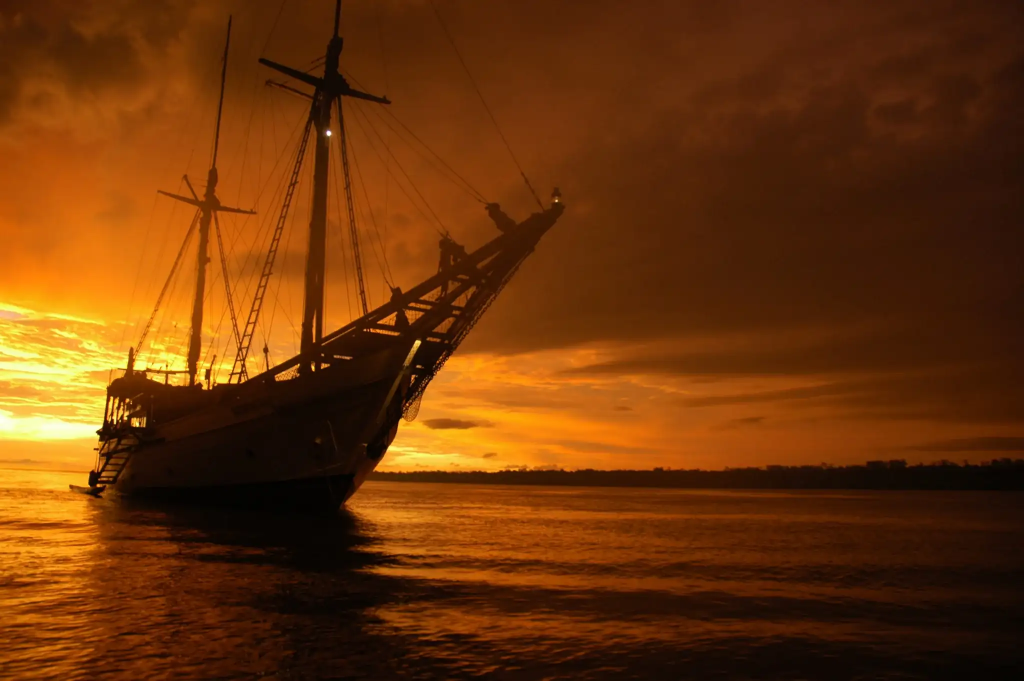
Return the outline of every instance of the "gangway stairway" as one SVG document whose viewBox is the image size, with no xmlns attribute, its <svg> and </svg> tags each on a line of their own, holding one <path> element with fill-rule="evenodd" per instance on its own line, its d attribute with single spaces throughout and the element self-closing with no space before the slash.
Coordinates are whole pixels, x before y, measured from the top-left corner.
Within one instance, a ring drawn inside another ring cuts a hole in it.
<svg viewBox="0 0 1024 681">
<path fill-rule="evenodd" d="M 100 485 L 112 485 L 116 483 L 127 464 L 131 455 L 137 448 L 137 444 L 124 444 L 119 440 L 109 451 L 100 453 L 102 464 L 93 476 L 95 480 L 90 480 L 90 485 L 94 487 Z"/>
</svg>

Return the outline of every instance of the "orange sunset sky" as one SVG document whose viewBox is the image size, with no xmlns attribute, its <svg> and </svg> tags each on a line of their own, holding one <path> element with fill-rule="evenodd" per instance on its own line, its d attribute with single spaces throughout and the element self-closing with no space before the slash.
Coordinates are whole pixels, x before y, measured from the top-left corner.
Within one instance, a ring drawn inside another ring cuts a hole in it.
<svg viewBox="0 0 1024 681">
<path fill-rule="evenodd" d="M 404 424 L 381 469 L 497 469 L 513 466 L 633 468 L 860 462 L 878 458 L 985 460 L 1024 452 L 1024 5 L 982 0 L 859 2 L 438 0 L 437 5 L 511 146 L 542 197 L 559 185 L 567 211 L 428 391 L 417 421 Z M 201 187 L 209 163 L 225 24 L 234 15 L 220 159 L 220 200 L 259 213 L 222 218 L 228 263 L 243 318 L 251 299 L 245 288 L 280 204 L 279 190 L 307 103 L 263 82 L 273 76 L 257 58 L 305 66 L 324 52 L 333 3 L 323 0 L 1 0 L 0 16 L 0 463 L 89 469 L 108 376 L 139 337 L 192 216 L 155 190 L 183 193 L 185 172 Z M 486 197 L 521 219 L 535 207 L 427 1 L 345 0 L 342 66 L 367 91 L 391 97 L 391 111 Z M 482 208 L 369 103 L 345 103 L 371 304 L 384 302 L 383 261 L 405 288 L 436 270 L 438 228 L 473 248 L 497 233 Z M 299 190 L 258 341 L 279 362 L 297 351 L 309 182 Z M 193 258 L 188 258 L 142 354 L 144 365 L 183 368 Z M 348 322 L 354 303 L 343 216 L 332 186 L 327 327 Z M 218 251 L 213 247 L 203 366 L 233 356 Z M 433 217 L 395 165 L 406 171 L 437 217 Z"/>
</svg>

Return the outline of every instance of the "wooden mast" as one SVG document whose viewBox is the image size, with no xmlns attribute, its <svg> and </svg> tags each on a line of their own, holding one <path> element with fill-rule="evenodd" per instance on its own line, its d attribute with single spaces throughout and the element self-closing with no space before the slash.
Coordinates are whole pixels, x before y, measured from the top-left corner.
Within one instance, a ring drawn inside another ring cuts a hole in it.
<svg viewBox="0 0 1024 681">
<path fill-rule="evenodd" d="M 202 329 L 206 274 L 206 266 L 209 261 L 208 252 L 210 227 L 213 216 L 213 203 L 216 199 L 215 194 L 218 178 L 216 166 L 225 87 L 227 60 L 230 41 L 231 18 L 229 18 L 222 68 L 222 74 L 213 152 L 211 166 L 209 170 L 199 226 L 199 244 L 197 258 L 197 272 L 191 319 L 191 329 L 187 359 L 187 366 L 189 374 L 189 385 L 195 385 L 202 342 Z"/>
<path fill-rule="evenodd" d="M 312 115 L 315 131 L 314 183 L 305 275 L 305 296 L 303 310 L 300 351 L 305 354 L 321 341 L 323 334 L 323 312 L 326 260 L 326 227 L 328 206 L 329 142 L 332 101 L 325 88 L 317 88 L 312 105 Z M 336 11 L 333 37 L 328 44 L 323 78 L 326 83 L 336 75 L 343 41 L 338 34 L 340 17 Z M 341 11 L 339 0 L 337 10 Z"/>
<path fill-rule="evenodd" d="M 196 282 L 191 317 L 191 327 L 187 360 L 187 369 L 189 376 L 189 385 L 196 385 L 198 366 L 202 343 L 202 331 L 206 278 L 206 267 L 210 259 L 208 255 L 209 245 L 210 226 L 216 212 L 228 212 L 246 214 L 253 214 L 255 212 L 222 206 L 215 193 L 218 181 L 218 172 L 216 167 L 226 79 L 226 73 L 232 21 L 229 16 L 223 60 L 219 101 L 211 166 L 208 172 L 207 183 L 203 199 L 197 196 L 187 176 L 184 178 L 192 196 L 191 198 L 158 190 L 162 194 L 197 207 L 200 211 Z"/>
<path fill-rule="evenodd" d="M 379 97 L 352 89 L 338 70 L 343 41 L 339 34 L 341 10 L 341 0 L 336 0 L 333 35 L 327 47 L 323 76 L 319 77 L 261 58 L 260 63 L 288 76 L 314 87 L 310 116 L 316 132 L 313 202 L 310 224 L 305 277 L 305 292 L 300 347 L 300 354 L 306 358 L 300 370 L 319 369 L 319 360 L 315 351 L 323 337 L 323 317 L 327 218 L 328 206 L 329 145 L 332 132 L 330 128 L 333 103 L 344 95 L 384 104 L 391 104 L 387 97 Z"/>
</svg>

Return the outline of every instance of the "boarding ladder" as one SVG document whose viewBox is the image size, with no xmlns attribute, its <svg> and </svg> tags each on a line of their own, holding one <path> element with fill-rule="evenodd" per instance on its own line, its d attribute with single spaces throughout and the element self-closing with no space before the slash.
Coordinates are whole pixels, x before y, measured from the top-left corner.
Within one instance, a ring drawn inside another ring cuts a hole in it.
<svg viewBox="0 0 1024 681">
<path fill-rule="evenodd" d="M 131 455 L 137 448 L 137 444 L 123 444 L 119 438 L 107 451 L 100 453 L 101 464 L 94 485 L 112 485 L 116 483 L 127 464 Z"/>
<path fill-rule="evenodd" d="M 288 185 L 286 189 L 280 214 L 271 238 L 268 251 L 254 295 L 248 318 L 239 339 L 237 352 L 228 382 L 242 383 L 248 379 L 246 362 L 253 337 L 256 331 L 260 313 L 289 212 L 290 206 L 300 179 L 300 171 L 310 136 L 310 131 L 314 119 L 310 117 L 306 124 Z"/>
</svg>

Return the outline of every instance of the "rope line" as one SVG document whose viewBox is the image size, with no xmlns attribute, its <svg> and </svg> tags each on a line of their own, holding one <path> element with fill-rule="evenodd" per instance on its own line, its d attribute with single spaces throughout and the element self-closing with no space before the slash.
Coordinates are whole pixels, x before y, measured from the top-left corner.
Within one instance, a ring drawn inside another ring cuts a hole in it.
<svg viewBox="0 0 1024 681">
<path fill-rule="evenodd" d="M 275 17 L 265 43 L 261 52 L 261 56 L 265 55 L 283 12 L 287 0 L 282 0 Z"/>
<path fill-rule="evenodd" d="M 349 255 L 346 246 L 346 240 L 342 233 L 344 222 L 342 211 L 342 195 L 338 178 L 340 174 L 340 161 L 336 158 L 337 154 L 331 154 L 328 161 L 332 166 L 331 176 L 333 177 L 335 190 L 333 194 L 335 207 L 337 212 L 338 230 L 329 230 L 327 234 L 335 234 L 338 242 L 341 254 L 342 272 L 342 277 L 345 287 L 345 299 L 348 310 L 349 321 L 356 319 L 352 305 L 355 298 L 352 292 L 350 284 L 350 277 L 348 269 Z"/>
<path fill-rule="evenodd" d="M 443 19 L 434 1 L 429 0 L 430 4 L 439 23 L 469 79 L 474 89 L 510 155 L 531 194 L 543 211 L 544 206 L 535 190 L 530 182 L 491 110 L 471 73 Z"/>
<path fill-rule="evenodd" d="M 406 178 L 410 185 L 434 219 L 442 228 L 447 233 L 447 228 L 430 205 L 392 151 L 387 149 L 390 158 L 394 160 L 395 164 Z M 366 124 L 369 128 L 383 144 L 384 142 L 382 137 L 362 111 L 360 106 L 358 105 L 352 108 L 356 112 L 357 116 L 363 116 Z M 357 117 L 357 123 L 360 119 Z M 417 207 L 422 213 L 422 210 Z"/>
<path fill-rule="evenodd" d="M 356 155 L 354 144 L 350 150 L 356 172 L 356 178 L 362 189 L 370 219 L 377 237 L 382 257 L 377 257 L 376 249 L 373 249 L 373 241 L 370 239 L 370 244 L 386 282 L 389 287 L 393 287 L 395 280 L 394 276 L 387 258 L 386 249 L 375 215 L 372 209 L 372 204 L 369 198 L 365 182 L 362 176 L 357 154 Z M 363 212 L 357 205 L 357 208 L 361 214 Z M 381 258 L 384 260 L 382 265 Z"/>
<path fill-rule="evenodd" d="M 430 147 L 420 138 L 402 121 L 390 110 L 385 109 L 386 113 L 414 139 L 418 142 L 440 162 L 444 168 L 451 172 L 454 177 L 461 181 L 474 197 L 480 202 L 484 204 L 490 203 L 486 197 L 452 167 L 435 151 Z M 391 127 L 383 117 L 380 119 L 391 129 Z"/>
<path fill-rule="evenodd" d="M 401 182 L 399 177 L 393 173 L 389 167 L 385 165 L 384 169 L 390 176 L 394 178 L 396 184 L 402 195 L 408 199 L 411 206 L 416 209 L 427 223 L 431 223 L 431 217 L 427 213 L 413 197 Z M 360 120 L 356 117 L 355 122 L 366 137 L 371 149 L 383 165 L 384 163 L 384 157 L 377 151 L 377 147 L 374 143 L 366 129 Z M 411 184 L 412 181 L 407 174 L 406 178 Z M 438 229 L 438 233 L 444 233 L 444 232 Z M 442 223 L 441 228 L 445 227 Z"/>
<path fill-rule="evenodd" d="M 142 255 L 140 255 L 130 298 L 126 320 L 123 322 L 121 336 L 118 342 L 118 349 L 122 347 L 126 336 L 129 324 L 127 320 L 131 319 L 134 306 L 135 298 L 141 276 L 146 248 L 148 244 L 153 225 L 156 207 L 159 195 L 154 193 L 153 203 L 147 224 L 146 234 L 144 238 Z M 137 330 L 137 323 L 133 329 L 133 337 Z"/>
<path fill-rule="evenodd" d="M 394 179 L 399 189 L 409 202 L 409 203 L 423 218 L 425 222 L 431 223 L 431 217 L 423 209 L 406 189 L 401 182 L 399 177 L 390 170 L 389 166 L 385 164 L 385 159 L 376 148 L 365 129 L 360 119 L 356 117 L 356 121 L 367 140 L 371 149 L 385 167 L 385 171 Z M 440 230 L 439 234 L 444 234 Z"/>
<path fill-rule="evenodd" d="M 418 136 L 387 107 L 372 107 L 372 111 L 384 125 L 402 139 L 401 133 L 392 126 L 380 113 L 381 109 L 385 112 L 403 129 L 441 164 L 441 169 L 414 145 L 406 140 L 407 144 L 434 169 L 460 189 L 479 202 L 485 205 L 489 202 L 484 195 L 450 165 L 440 155 Z M 346 71 L 345 75 L 360 87 L 363 87 L 361 83 Z M 447 175 L 444 170 L 448 171 L 452 176 Z"/>
<path fill-rule="evenodd" d="M 186 233 L 185 237 L 177 254 L 171 269 L 154 306 L 153 311 L 135 347 L 135 353 L 138 354 L 142 349 L 153 322 L 160 310 L 161 306 L 169 288 L 172 288 L 182 260 L 194 233 L 196 225 L 199 219 L 199 212 L 197 211 Z"/>
<path fill-rule="evenodd" d="M 390 92 L 390 85 L 386 54 L 383 25 L 381 19 L 381 2 L 375 2 L 375 16 L 381 57 L 381 61 L 384 79 L 385 92 Z M 390 189 L 390 175 L 387 171 L 387 162 L 385 165 L 385 176 L 383 222 L 383 236 L 385 244 L 388 234 L 389 203 Z M 389 131 L 386 147 L 390 148 L 391 135 Z"/>
</svg>

